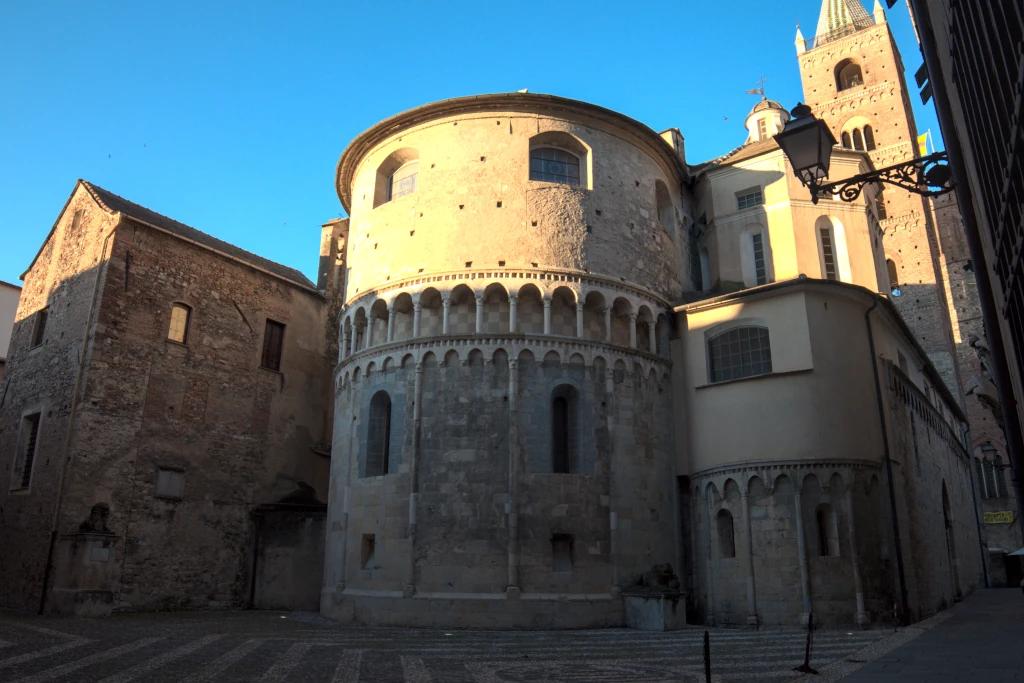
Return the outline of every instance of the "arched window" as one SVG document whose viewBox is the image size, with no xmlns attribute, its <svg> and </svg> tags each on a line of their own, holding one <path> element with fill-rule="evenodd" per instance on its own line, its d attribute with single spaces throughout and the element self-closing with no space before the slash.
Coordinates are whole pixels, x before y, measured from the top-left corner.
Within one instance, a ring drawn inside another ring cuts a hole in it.
<svg viewBox="0 0 1024 683">
<path fill-rule="evenodd" d="M 852 131 L 853 149 L 861 151 L 865 150 L 864 149 L 864 144 L 862 134 L 859 128 Z"/>
<path fill-rule="evenodd" d="M 574 187 L 589 188 L 590 150 L 583 142 L 568 133 L 560 131 L 547 131 L 533 136 L 529 142 L 529 180 L 562 184 Z"/>
<path fill-rule="evenodd" d="M 371 400 L 369 410 L 367 449 L 365 472 L 365 476 L 382 476 L 389 472 L 391 414 L 391 401 L 387 392 L 382 390 L 374 394 Z"/>
<path fill-rule="evenodd" d="M 835 74 L 837 90 L 840 91 L 859 86 L 863 84 L 861 69 L 856 63 L 849 59 L 845 59 L 838 64 L 835 69 Z"/>
<path fill-rule="evenodd" d="M 997 497 L 1007 497 L 1009 494 L 1006 486 L 1005 475 L 1005 467 L 1000 456 L 995 455 L 993 460 L 995 479 L 996 493 Z"/>
<path fill-rule="evenodd" d="M 897 269 L 895 262 L 891 259 L 887 259 L 886 262 L 887 270 L 891 288 L 899 288 L 899 281 Z"/>
<path fill-rule="evenodd" d="M 551 451 L 552 473 L 573 473 L 577 471 L 576 453 L 577 407 L 577 392 L 575 388 L 569 385 L 561 385 L 552 392 L 551 407 Z"/>
<path fill-rule="evenodd" d="M 392 153 L 380 163 L 376 171 L 373 206 L 376 207 L 402 197 L 416 192 L 418 184 L 418 151 L 411 148 L 403 148 Z"/>
<path fill-rule="evenodd" d="M 172 303 L 167 339 L 176 343 L 187 344 L 191 311 L 190 307 L 181 303 Z"/>
<path fill-rule="evenodd" d="M 838 272 L 835 245 L 834 234 L 831 224 L 819 221 L 817 226 L 819 246 L 822 268 L 822 275 L 824 279 L 835 280 L 839 279 Z"/>
<path fill-rule="evenodd" d="M 718 541 L 719 556 L 722 558 L 735 558 L 735 542 L 733 516 L 727 509 L 720 509 L 716 516 L 716 522 Z"/>
<path fill-rule="evenodd" d="M 658 220 L 664 230 L 671 236 L 675 237 L 675 224 L 674 211 L 669 193 L 665 184 L 658 179 L 655 183 L 655 201 Z"/>
<path fill-rule="evenodd" d="M 387 187 L 387 201 L 389 201 L 415 192 L 418 173 L 418 160 L 413 160 L 404 164 L 393 172 L 388 178 Z"/>
<path fill-rule="evenodd" d="M 983 462 L 984 480 L 987 497 L 992 498 L 998 497 L 998 490 L 996 485 L 995 470 L 994 464 L 992 460 L 987 457 Z"/>
<path fill-rule="evenodd" d="M 841 147 L 848 149 L 852 149 L 852 143 L 850 134 L 847 130 L 841 133 L 841 141 L 842 139 Z"/>
<path fill-rule="evenodd" d="M 772 373 L 772 365 L 768 328 L 757 326 L 744 326 L 732 329 L 712 337 L 708 342 L 709 373 L 711 382 L 718 382 Z"/>
<path fill-rule="evenodd" d="M 983 460 L 979 457 L 975 457 L 976 474 L 979 492 L 982 498 L 986 499 L 990 497 L 985 487 L 984 470 Z"/>
<path fill-rule="evenodd" d="M 865 145 L 866 151 L 874 150 L 876 146 L 872 127 L 869 125 L 865 125 L 863 131 Z"/>
<path fill-rule="evenodd" d="M 821 504 L 816 509 L 816 521 L 819 555 L 823 557 L 834 556 L 839 556 L 838 531 L 834 512 L 829 504 Z"/>
<path fill-rule="evenodd" d="M 577 186 L 581 184 L 580 158 L 575 155 L 564 150 L 552 147 L 539 147 L 530 150 L 530 179 Z"/>
</svg>

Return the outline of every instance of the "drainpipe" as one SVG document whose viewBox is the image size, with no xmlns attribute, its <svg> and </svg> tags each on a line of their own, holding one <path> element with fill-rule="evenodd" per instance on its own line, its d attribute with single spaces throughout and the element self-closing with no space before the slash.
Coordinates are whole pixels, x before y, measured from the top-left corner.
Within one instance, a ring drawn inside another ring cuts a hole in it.
<svg viewBox="0 0 1024 683">
<path fill-rule="evenodd" d="M 951 107 L 944 87 L 933 88 L 935 108 L 945 143 L 964 229 L 964 233 L 974 270 L 977 291 L 991 353 L 993 379 L 1003 411 L 1002 427 L 1013 474 L 1014 492 L 1016 496 L 1019 520 L 1024 520 L 1024 440 L 1000 326 L 1000 320 L 982 244 L 972 194 L 966 173 L 961 146 L 953 120 Z M 941 62 L 937 52 L 928 3 L 917 0 L 910 1 L 919 20 L 920 46 L 932 83 L 942 79 Z"/>
<path fill-rule="evenodd" d="M 900 591 L 901 608 L 900 623 L 906 624 L 909 613 L 908 596 L 899 522 L 898 517 L 886 417 L 880 382 L 873 332 L 870 320 L 870 315 L 877 306 L 879 300 L 877 296 L 865 313 L 864 320 L 867 333 L 877 405 L 883 444 L 883 460 L 885 464 L 894 540 Z"/>
</svg>

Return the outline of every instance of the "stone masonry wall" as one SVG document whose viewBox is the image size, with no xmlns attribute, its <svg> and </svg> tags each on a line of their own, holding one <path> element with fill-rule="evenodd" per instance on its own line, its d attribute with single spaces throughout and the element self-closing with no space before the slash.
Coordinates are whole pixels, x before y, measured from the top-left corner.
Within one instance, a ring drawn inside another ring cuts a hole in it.
<svg viewBox="0 0 1024 683">
<path fill-rule="evenodd" d="M 66 458 L 65 440 L 69 429 L 80 360 L 91 356 L 92 347 L 86 346 L 97 283 L 104 275 L 106 238 L 114 224 L 112 218 L 98 208 L 85 190 L 75 191 L 26 275 L 8 355 L 7 374 L 0 390 L 0 549 L 0 605 L 28 609 L 38 608 L 56 505 Z M 22 415 L 39 411 L 41 416 L 36 454 L 29 487 L 21 490 L 12 479 Z M 30 348 L 38 311 L 48 306 L 46 331 L 41 345 Z"/>
<path fill-rule="evenodd" d="M 320 296 L 147 227 L 126 220 L 118 228 L 98 318 L 92 357 L 72 448 L 62 527 L 70 531 L 86 518 L 92 505 L 103 501 L 111 507 L 110 528 L 124 540 L 115 559 L 124 566 L 116 603 L 119 608 L 217 607 L 240 606 L 248 599 L 253 507 L 288 494 L 302 480 L 325 496 L 327 462 L 311 448 L 324 441 L 327 370 L 322 302 Z M 265 321 L 269 318 L 286 324 L 281 371 L 260 368 Z M 170 307 L 176 301 L 192 308 L 187 343 L 167 341 Z M 157 495 L 158 470 L 177 471 L 184 481 L 182 496 Z"/>
</svg>

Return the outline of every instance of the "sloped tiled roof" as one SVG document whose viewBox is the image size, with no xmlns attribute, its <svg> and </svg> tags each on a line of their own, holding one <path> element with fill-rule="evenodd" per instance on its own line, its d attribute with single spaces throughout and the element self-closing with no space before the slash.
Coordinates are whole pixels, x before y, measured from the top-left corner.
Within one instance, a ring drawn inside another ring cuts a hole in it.
<svg viewBox="0 0 1024 683">
<path fill-rule="evenodd" d="M 189 241 L 308 289 L 316 289 L 315 285 L 299 271 L 264 258 L 135 203 L 85 180 L 79 181 L 100 205 L 112 212 L 119 212 L 130 218 Z"/>
<path fill-rule="evenodd" d="M 690 167 L 691 173 L 695 175 L 709 171 L 719 167 L 726 166 L 779 149 L 778 145 L 772 136 L 767 139 L 741 145 L 721 156 L 703 163 Z"/>
</svg>

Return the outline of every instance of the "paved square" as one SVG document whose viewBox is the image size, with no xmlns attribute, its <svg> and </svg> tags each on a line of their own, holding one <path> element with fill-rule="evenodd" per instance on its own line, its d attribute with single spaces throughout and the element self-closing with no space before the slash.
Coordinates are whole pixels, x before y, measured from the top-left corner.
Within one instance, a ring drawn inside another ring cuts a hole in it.
<svg viewBox="0 0 1024 683">
<path fill-rule="evenodd" d="M 109 683 L 136 681 L 325 681 L 351 683 L 359 681 L 457 682 L 482 683 L 561 681 L 612 682 L 643 681 L 703 681 L 701 628 L 659 634 L 621 629 L 578 631 L 500 631 L 346 627 L 312 614 L 251 611 L 120 615 L 105 619 L 56 619 L 0 612 L 0 680 L 39 683 L 46 681 L 102 681 Z M 713 629 L 711 633 L 715 681 L 794 679 L 792 668 L 802 661 L 804 638 L 803 632 Z M 814 664 L 819 667 L 846 658 L 892 634 L 886 631 L 830 631 L 817 633 Z"/>
</svg>

